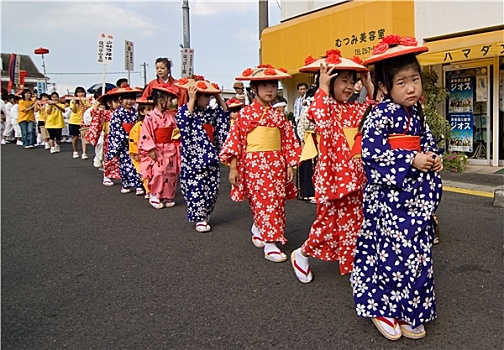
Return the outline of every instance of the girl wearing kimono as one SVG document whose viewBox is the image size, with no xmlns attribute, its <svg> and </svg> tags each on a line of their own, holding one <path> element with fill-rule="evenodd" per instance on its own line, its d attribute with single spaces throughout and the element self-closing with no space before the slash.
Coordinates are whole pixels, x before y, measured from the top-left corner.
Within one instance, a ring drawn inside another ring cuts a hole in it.
<svg viewBox="0 0 504 350">
<path fill-rule="evenodd" d="M 364 191 L 364 220 L 358 237 L 351 280 L 357 316 L 370 318 L 382 335 L 391 340 L 398 340 L 402 335 L 415 340 L 426 336 L 424 324 L 436 318 L 436 308 L 431 247 L 433 243 L 435 226 L 433 216 L 441 200 L 442 184 L 439 172 L 443 169 L 441 160 L 437 153 L 436 143 L 426 123 L 419 100 L 422 95 L 421 71 L 415 54 L 428 51 L 427 47 L 418 45 L 414 38 L 389 35 L 378 44 L 365 64 L 375 64 L 376 83 L 386 96 L 365 118 L 362 133 L 362 159 L 368 182 Z"/>
<path fill-rule="evenodd" d="M 141 165 L 141 159 L 139 151 L 140 137 L 143 122 L 148 113 L 150 113 L 153 109 L 154 105 L 152 100 L 143 98 L 140 98 L 136 100 L 138 115 L 137 121 L 131 130 L 129 136 L 129 154 L 132 162 L 134 166 L 137 171 L 141 176 L 144 189 L 146 193 L 144 199 L 150 199 L 149 189 L 148 185 L 149 179 L 142 177 L 140 163 Z"/>
<path fill-rule="evenodd" d="M 140 156 L 140 169 L 142 177 L 146 181 L 147 191 L 150 195 L 149 202 L 153 208 L 157 209 L 173 207 L 175 204 L 174 200 L 179 172 L 180 155 L 178 133 L 175 117 L 177 110 L 177 101 L 179 90 L 176 86 L 164 85 L 153 87 L 153 93 L 152 97 L 155 108 L 145 117 L 141 127 L 138 148 L 138 152 Z"/>
<path fill-rule="evenodd" d="M 287 260 L 287 256 L 280 250 L 276 243 L 286 244 L 287 240 L 284 235 L 285 227 L 285 204 L 287 199 L 294 199 L 297 194 L 293 181 L 293 167 L 297 165 L 301 150 L 290 123 L 282 112 L 272 107 L 271 103 L 277 95 L 278 81 L 292 77 L 283 70 L 276 69 L 269 65 L 261 65 L 254 69 L 248 68 L 236 80 L 251 80 L 250 85 L 256 96 L 251 104 L 242 109 L 231 130 L 220 156 L 221 162 L 230 164 L 231 200 L 236 201 L 242 201 L 247 199 L 251 209 L 254 223 L 251 230 L 253 243 L 256 247 L 264 249 L 264 257 L 268 260 L 275 262 L 282 262 Z"/>
<path fill-rule="evenodd" d="M 209 220 L 215 205 L 219 191 L 220 175 L 219 153 L 226 139 L 229 130 L 230 118 L 226 104 L 220 95 L 221 89 L 214 83 L 207 82 L 202 76 L 195 75 L 193 79 L 180 79 L 176 86 L 188 90 L 189 102 L 180 107 L 176 115 L 176 120 L 181 136 L 181 169 L 180 176 L 181 190 L 187 205 L 187 215 L 189 222 L 195 223 L 196 231 L 201 232 L 211 231 Z M 218 103 L 215 108 L 209 107 L 210 97 L 214 95 Z"/>
<path fill-rule="evenodd" d="M 121 182 L 121 193 L 129 193 L 132 189 L 136 189 L 136 195 L 144 195 L 141 179 L 133 165 L 129 153 L 129 134 L 137 119 L 137 110 L 133 106 L 135 102 L 137 94 L 141 93 L 141 90 L 125 87 L 127 88 L 118 88 L 115 90 L 111 90 L 108 94 L 119 96 L 121 105 L 113 111 L 110 123 L 108 138 L 109 147 L 106 157 L 107 161 L 118 157 Z"/>
<path fill-rule="evenodd" d="M 338 261 L 341 275 L 351 272 L 356 239 L 362 222 L 362 199 L 365 177 L 360 159 L 351 159 L 350 154 L 354 134 L 365 111 L 372 101 L 369 97 L 364 103 L 347 103 L 348 99 L 353 95 L 357 72 L 361 72 L 361 76 L 371 97 L 374 89 L 367 70 L 358 57 L 351 60 L 341 57 L 338 49 L 327 50 L 325 57 L 317 60 L 307 59 L 305 66 L 299 72 L 312 72 L 319 71 L 319 87 L 307 112 L 307 118 L 315 123 L 315 133 L 318 146 L 318 160 L 313 177 L 317 207 L 317 216 L 311 227 L 308 238 L 301 247 L 291 253 L 291 262 L 296 276 L 301 283 L 309 283 L 313 277 L 308 261 L 310 257 L 328 261 Z M 315 142 L 310 134 L 311 139 L 307 139 L 306 148 Z"/>
<path fill-rule="evenodd" d="M 110 122 L 113 112 L 120 106 L 119 97 L 113 90 L 97 98 L 98 103 L 93 105 L 91 108 L 91 122 L 88 130 L 85 136 L 86 139 L 91 145 L 96 146 L 102 135 L 103 137 L 103 145 L 102 149 L 103 155 L 103 170 L 104 172 L 102 182 L 103 186 L 114 186 L 112 179 L 120 179 L 119 166 L 118 158 L 107 159 L 107 155 L 109 147 L 109 142 L 108 137 L 110 126 Z"/>
</svg>

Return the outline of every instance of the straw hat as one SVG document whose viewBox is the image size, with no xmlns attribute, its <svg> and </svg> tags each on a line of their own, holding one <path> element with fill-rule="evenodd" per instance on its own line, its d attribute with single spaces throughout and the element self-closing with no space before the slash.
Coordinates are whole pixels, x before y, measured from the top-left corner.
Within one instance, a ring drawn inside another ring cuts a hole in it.
<svg viewBox="0 0 504 350">
<path fill-rule="evenodd" d="M 417 40 L 413 37 L 403 37 L 399 35 L 392 34 L 383 38 L 381 42 L 376 45 L 373 51 L 372 56 L 365 60 L 364 64 L 366 65 L 373 64 L 380 61 L 390 58 L 413 53 L 416 54 L 427 52 L 429 49 L 425 46 L 419 46 Z"/>
<path fill-rule="evenodd" d="M 206 94 L 214 94 L 222 92 L 218 85 L 207 80 L 201 75 L 193 75 L 193 78 L 189 79 L 190 78 L 182 78 L 177 81 L 175 85 L 181 88 L 188 89 L 192 86 L 196 86 L 198 92 Z"/>
<path fill-rule="evenodd" d="M 235 98 L 230 98 L 230 99 L 226 101 L 226 103 L 228 107 L 229 108 L 242 107 L 243 105 L 243 104 L 239 99 Z"/>
<path fill-rule="evenodd" d="M 138 104 L 150 105 L 154 105 L 154 103 L 152 99 L 149 99 L 145 97 L 140 97 L 134 102 Z"/>
<path fill-rule="evenodd" d="M 354 58 L 348 59 L 341 56 L 341 52 L 336 49 L 331 49 L 326 51 L 326 53 L 324 57 L 317 59 L 313 58 L 312 56 L 308 56 L 305 60 L 305 65 L 299 69 L 299 72 L 306 73 L 317 73 L 320 69 L 320 65 L 328 65 L 329 69 L 333 67 L 338 70 L 349 70 L 361 72 L 366 72 L 369 70 L 363 65 L 363 61 L 357 56 L 352 57 Z"/>
<path fill-rule="evenodd" d="M 269 64 L 261 64 L 254 69 L 248 68 L 243 71 L 240 76 L 235 77 L 236 80 L 262 81 L 275 80 L 282 80 L 287 79 L 292 77 L 291 75 L 287 74 L 287 70 L 283 68 L 276 69 Z"/>
<path fill-rule="evenodd" d="M 180 91 L 178 87 L 170 84 L 161 84 L 163 85 L 154 86 L 153 89 L 161 91 L 174 96 L 178 98 L 180 94 Z"/>
<path fill-rule="evenodd" d="M 244 88 L 244 84 L 242 82 L 238 81 L 237 81 L 233 84 L 233 88 L 242 88 L 242 89 Z"/>
<path fill-rule="evenodd" d="M 119 88 L 114 88 L 108 91 L 105 95 L 106 96 L 121 95 L 134 94 L 138 94 L 142 93 L 142 89 L 132 88 L 129 86 L 125 86 L 127 87 Z"/>
</svg>

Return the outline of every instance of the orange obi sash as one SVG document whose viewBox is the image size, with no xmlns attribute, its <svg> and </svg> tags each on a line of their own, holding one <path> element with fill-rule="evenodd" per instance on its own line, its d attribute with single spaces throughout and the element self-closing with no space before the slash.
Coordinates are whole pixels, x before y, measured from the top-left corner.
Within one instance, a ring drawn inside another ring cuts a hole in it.
<svg viewBox="0 0 504 350">
<path fill-rule="evenodd" d="M 110 126 L 110 122 L 106 121 L 108 122 L 104 122 L 102 129 L 105 134 L 108 134 L 109 132 Z"/>
<path fill-rule="evenodd" d="M 399 149 L 403 149 L 411 151 L 416 151 L 421 152 L 420 136 L 407 135 L 403 134 L 390 134 L 388 140 L 388 142 L 392 150 Z M 357 158 L 361 156 L 362 146 L 362 135 L 359 131 L 355 136 L 354 140 L 355 140 L 350 154 L 350 158 L 357 157 Z"/>
<path fill-rule="evenodd" d="M 212 144 L 214 141 L 214 133 L 215 129 L 212 125 L 208 124 L 203 124 L 203 127 L 206 132 L 207 133 L 209 138 Z"/>
<path fill-rule="evenodd" d="M 124 130 L 125 130 L 128 135 L 135 124 L 136 123 L 122 123 L 122 126 Z"/>
<path fill-rule="evenodd" d="M 154 139 L 155 143 L 168 143 L 172 142 L 172 138 L 173 132 L 175 128 L 173 127 L 167 127 L 163 128 L 159 128 L 155 130 L 154 131 Z"/>
</svg>

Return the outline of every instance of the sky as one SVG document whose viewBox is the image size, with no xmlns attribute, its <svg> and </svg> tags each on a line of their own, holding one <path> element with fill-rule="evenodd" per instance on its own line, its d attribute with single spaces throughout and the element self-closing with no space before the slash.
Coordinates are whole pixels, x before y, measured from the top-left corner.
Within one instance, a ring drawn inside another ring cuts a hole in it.
<svg viewBox="0 0 504 350">
<path fill-rule="evenodd" d="M 106 65 L 106 82 L 115 83 L 120 77 L 127 77 L 124 60 L 124 40 L 134 41 L 134 70 L 130 75 L 130 86 L 143 86 L 144 80 L 142 63 L 147 63 L 147 82 L 155 78 L 155 58 L 168 56 L 173 62 L 172 75 L 179 79 L 181 71 L 181 51 L 180 46 L 183 42 L 182 0 L 144 1 L 104 1 L 100 2 L 68 1 L 55 2 L 43 1 L 3 1 L 1 5 L 1 49 L 3 53 L 29 54 L 39 69 L 43 74 L 42 57 L 33 53 L 35 49 L 41 47 L 48 48 L 51 52 L 44 56 L 47 75 L 60 94 L 72 93 L 77 86 L 89 87 L 94 84 L 102 82 L 103 65 L 97 62 L 98 39 L 101 33 L 112 34 L 114 38 L 113 63 Z M 189 0 L 190 14 L 190 43 L 194 51 L 194 71 L 227 90 L 232 88 L 234 78 L 246 68 L 257 66 L 259 59 L 258 17 L 258 2 L 243 0 Z M 280 1 L 269 0 L 269 26 L 280 23 Z"/>
</svg>

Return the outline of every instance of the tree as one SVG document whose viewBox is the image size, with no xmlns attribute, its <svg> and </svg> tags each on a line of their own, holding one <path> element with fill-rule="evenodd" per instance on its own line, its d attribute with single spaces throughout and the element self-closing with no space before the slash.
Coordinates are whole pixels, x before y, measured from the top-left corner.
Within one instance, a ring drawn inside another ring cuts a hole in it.
<svg viewBox="0 0 504 350">
<path fill-rule="evenodd" d="M 438 112 L 436 108 L 437 104 L 445 101 L 449 93 L 447 89 L 436 86 L 439 77 L 435 71 L 424 71 L 422 74 L 423 91 L 425 96 L 424 111 L 426 121 L 436 140 L 444 138 L 445 145 L 449 144 L 451 137 L 451 127 L 447 119 Z"/>
</svg>

